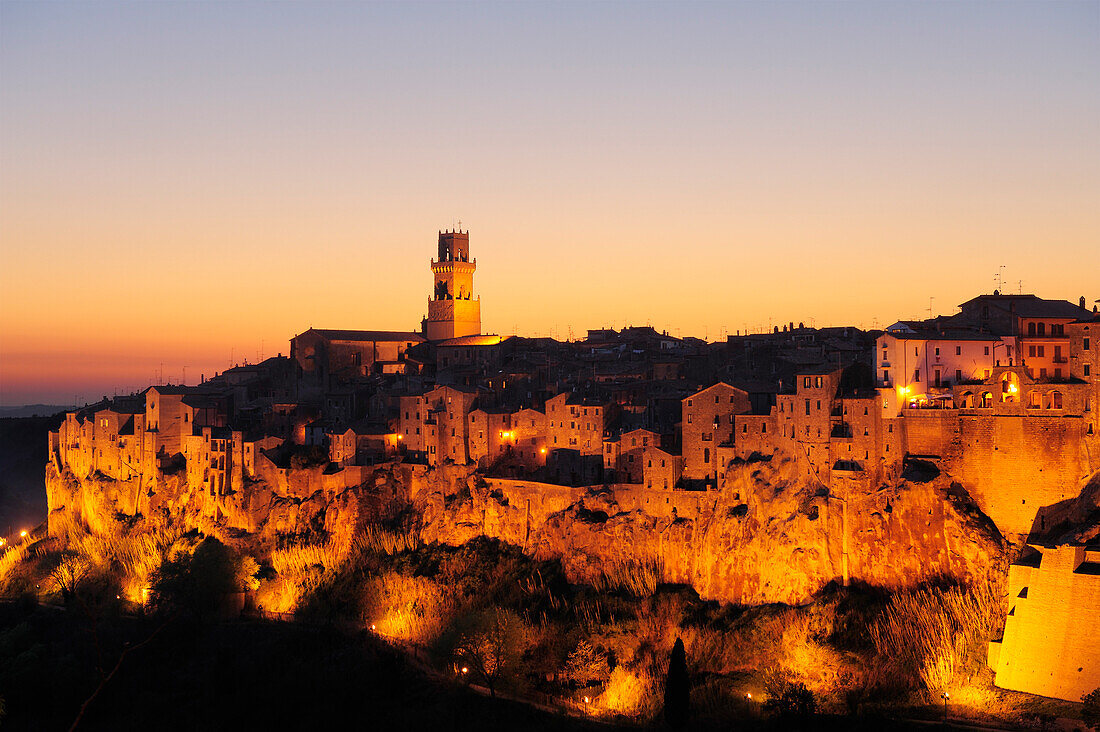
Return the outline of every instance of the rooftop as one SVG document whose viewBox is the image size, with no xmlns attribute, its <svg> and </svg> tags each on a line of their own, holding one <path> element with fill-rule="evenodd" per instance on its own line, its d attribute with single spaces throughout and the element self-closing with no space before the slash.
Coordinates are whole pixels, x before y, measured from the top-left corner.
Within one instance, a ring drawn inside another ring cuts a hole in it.
<svg viewBox="0 0 1100 732">
<path fill-rule="evenodd" d="M 305 332 L 295 336 L 295 340 L 309 333 L 315 333 L 329 340 L 338 341 L 363 342 L 393 342 L 408 341 L 420 343 L 425 340 L 421 334 L 414 332 L 373 330 L 357 330 L 317 329 L 311 328 Z"/>
</svg>

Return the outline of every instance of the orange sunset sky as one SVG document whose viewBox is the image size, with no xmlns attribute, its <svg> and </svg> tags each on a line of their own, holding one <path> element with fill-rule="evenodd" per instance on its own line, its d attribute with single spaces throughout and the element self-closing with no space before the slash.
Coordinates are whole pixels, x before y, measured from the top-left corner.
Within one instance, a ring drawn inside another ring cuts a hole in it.
<svg viewBox="0 0 1100 732">
<path fill-rule="evenodd" d="M 164 381 L 193 383 L 231 364 L 287 352 L 290 336 L 313 327 L 413 330 L 426 310 L 437 231 L 461 223 L 470 232 L 485 332 L 566 337 L 600 326 L 645 325 L 710 339 L 788 322 L 875 327 L 940 311 L 991 289 L 1002 264 L 1006 289 L 1093 303 L 1100 292 L 1100 2 L 972 3 L 412 3 L 1 3 L 0 23 L 0 405 L 78 403 Z"/>
</svg>

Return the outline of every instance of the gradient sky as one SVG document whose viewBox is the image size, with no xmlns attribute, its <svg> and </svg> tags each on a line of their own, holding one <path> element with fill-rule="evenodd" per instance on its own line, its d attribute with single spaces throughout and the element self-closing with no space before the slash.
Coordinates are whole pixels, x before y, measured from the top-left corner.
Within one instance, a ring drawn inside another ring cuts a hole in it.
<svg viewBox="0 0 1100 732">
<path fill-rule="evenodd" d="M 943 311 L 992 288 L 1000 264 L 1009 289 L 1071 299 L 1100 296 L 1100 2 L 1036 3 L 445 3 L 0 3 L 0 404 L 83 401 L 165 380 L 194 382 L 234 362 L 288 352 L 291 335 L 313 327 L 415 329 L 425 311 L 437 230 L 459 222 L 470 231 L 486 333 L 565 336 L 628 322 L 706 338 L 791 321 L 882 326 L 902 318 Z"/>
</svg>

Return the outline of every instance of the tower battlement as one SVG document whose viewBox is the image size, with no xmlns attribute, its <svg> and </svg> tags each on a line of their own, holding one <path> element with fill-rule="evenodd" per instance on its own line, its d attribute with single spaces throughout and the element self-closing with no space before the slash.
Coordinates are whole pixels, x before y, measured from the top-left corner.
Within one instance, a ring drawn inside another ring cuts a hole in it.
<svg viewBox="0 0 1100 732">
<path fill-rule="evenodd" d="M 438 242 L 438 256 L 440 261 L 450 261 L 469 262 L 469 232 L 453 231 L 440 231 Z"/>
</svg>

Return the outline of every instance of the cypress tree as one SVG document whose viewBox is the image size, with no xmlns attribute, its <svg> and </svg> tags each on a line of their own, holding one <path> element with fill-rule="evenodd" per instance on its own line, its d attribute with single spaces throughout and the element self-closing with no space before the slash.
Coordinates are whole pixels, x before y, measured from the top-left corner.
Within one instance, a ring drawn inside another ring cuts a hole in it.
<svg viewBox="0 0 1100 732">
<path fill-rule="evenodd" d="M 664 706 L 664 717 L 671 728 L 678 729 L 685 727 L 689 718 L 689 685 L 686 662 L 686 653 L 682 640 L 677 638 L 670 657 L 668 672 L 666 680 Z"/>
</svg>

